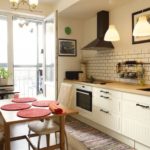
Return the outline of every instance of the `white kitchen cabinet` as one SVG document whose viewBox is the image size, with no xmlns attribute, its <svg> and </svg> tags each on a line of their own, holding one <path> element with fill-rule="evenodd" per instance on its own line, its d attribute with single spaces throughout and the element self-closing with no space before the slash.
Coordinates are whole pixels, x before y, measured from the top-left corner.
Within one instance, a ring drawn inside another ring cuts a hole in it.
<svg viewBox="0 0 150 150">
<path fill-rule="evenodd" d="M 121 132 L 121 123 L 120 112 L 120 108 L 121 92 L 106 89 L 98 88 L 93 88 L 93 121 L 94 121 L 106 127 L 116 131 L 119 132 Z"/>
<path fill-rule="evenodd" d="M 150 97 L 146 96 L 137 95 L 135 94 L 123 93 L 122 108 L 122 134 L 135 140 L 148 146 L 150 146 Z"/>
<path fill-rule="evenodd" d="M 103 126 L 119 133 L 135 141 L 138 141 L 134 143 L 140 143 L 142 144 L 150 147 L 150 97 L 136 94 L 121 92 L 119 91 L 94 87 L 88 88 L 92 89 L 92 112 L 86 110 L 76 106 L 76 88 L 80 88 L 80 86 L 84 86 L 81 84 L 74 84 L 74 90 L 72 107 L 78 109 L 80 115 L 93 121 Z"/>
</svg>

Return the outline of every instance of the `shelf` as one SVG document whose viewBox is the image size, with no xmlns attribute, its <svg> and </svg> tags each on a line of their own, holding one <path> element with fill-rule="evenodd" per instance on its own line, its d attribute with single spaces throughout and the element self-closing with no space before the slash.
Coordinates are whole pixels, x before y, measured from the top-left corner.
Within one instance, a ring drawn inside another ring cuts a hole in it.
<svg viewBox="0 0 150 150">
<path fill-rule="evenodd" d="M 142 77 L 143 79 L 144 73 L 144 69 L 143 65 L 146 63 L 134 61 L 126 61 L 124 62 L 119 62 L 116 67 L 116 72 L 118 73 L 120 78 L 127 79 L 139 79 L 137 78 Z"/>
</svg>

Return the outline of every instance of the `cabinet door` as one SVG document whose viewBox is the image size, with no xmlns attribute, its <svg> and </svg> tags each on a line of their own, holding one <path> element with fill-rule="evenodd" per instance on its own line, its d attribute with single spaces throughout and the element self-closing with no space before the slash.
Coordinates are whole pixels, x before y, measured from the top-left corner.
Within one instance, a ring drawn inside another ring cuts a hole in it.
<svg viewBox="0 0 150 150">
<path fill-rule="evenodd" d="M 120 106 L 121 96 L 121 92 L 110 90 L 99 88 L 93 88 L 93 105 L 98 106 L 102 109 L 103 109 L 110 112 L 112 114 L 114 114 L 119 115 L 120 113 Z"/>
<path fill-rule="evenodd" d="M 120 100 L 121 96 L 120 92 L 105 89 L 97 88 L 93 88 L 93 120 L 98 123 L 106 127 L 116 131 L 119 132 L 120 132 L 121 128 L 120 127 Z"/>
<path fill-rule="evenodd" d="M 137 95 L 135 94 L 123 94 L 122 111 L 122 133 L 127 136 L 148 146 L 150 146 L 150 109 L 150 104 L 149 97 Z"/>
<path fill-rule="evenodd" d="M 94 121 L 99 124 L 103 126 L 113 130 L 117 132 L 120 132 L 120 116 L 118 115 L 111 114 L 111 112 L 105 109 L 103 109 L 97 106 L 93 106 L 93 121 Z"/>
</svg>

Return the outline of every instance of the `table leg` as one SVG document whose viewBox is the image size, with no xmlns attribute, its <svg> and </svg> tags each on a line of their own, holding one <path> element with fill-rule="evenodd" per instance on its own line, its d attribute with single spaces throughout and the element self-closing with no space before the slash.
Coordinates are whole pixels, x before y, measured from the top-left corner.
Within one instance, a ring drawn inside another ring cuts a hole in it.
<svg viewBox="0 0 150 150">
<path fill-rule="evenodd" d="M 10 128 L 9 124 L 5 124 L 4 128 L 5 126 L 4 130 L 5 138 L 5 150 L 11 150 L 10 145 Z"/>
<path fill-rule="evenodd" d="M 64 135 L 65 137 L 65 120 L 64 116 L 60 116 L 60 150 L 65 150 L 65 140 Z"/>
</svg>

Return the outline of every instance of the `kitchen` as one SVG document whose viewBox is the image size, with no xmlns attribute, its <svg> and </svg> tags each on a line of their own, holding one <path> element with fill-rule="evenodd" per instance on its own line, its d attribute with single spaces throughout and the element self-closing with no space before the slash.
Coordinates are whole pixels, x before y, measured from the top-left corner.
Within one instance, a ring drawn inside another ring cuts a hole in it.
<svg viewBox="0 0 150 150">
<path fill-rule="evenodd" d="M 138 84 L 139 88 L 144 88 L 139 86 L 139 80 L 131 79 L 120 78 L 119 74 L 116 71 L 116 65 L 123 62 L 136 60 L 135 61 L 144 63 L 145 75 L 145 83 L 149 85 L 149 64 L 150 60 L 149 49 L 149 42 L 137 44 L 132 44 L 132 13 L 148 8 L 150 4 L 149 0 L 134 0 L 130 1 L 125 1 L 119 2 L 117 6 L 113 6 L 113 2 L 109 1 L 110 5 L 103 3 L 104 5 L 99 6 L 96 2 L 94 6 L 94 11 L 92 12 L 93 9 L 86 5 L 88 4 L 91 5 L 91 2 L 83 1 L 77 3 L 73 5 L 69 8 L 60 12 L 58 20 L 58 38 L 69 39 L 75 39 L 77 43 L 77 57 L 68 57 L 58 56 L 58 82 L 60 87 L 60 83 L 64 81 L 65 75 L 65 71 L 73 71 L 75 70 L 80 71 L 81 62 L 86 62 L 87 72 L 88 79 L 92 75 L 94 79 L 99 80 L 105 80 L 129 83 L 133 83 Z M 115 25 L 119 33 L 120 37 L 120 41 L 112 42 L 115 48 L 111 50 L 80 50 L 85 46 L 96 38 L 97 30 L 96 24 L 97 20 L 97 13 L 101 10 L 109 10 L 109 19 L 110 23 Z M 136 142 L 131 140 L 127 138 L 127 139 L 121 136 L 115 132 L 109 131 L 106 129 L 102 130 L 108 132 L 113 136 L 134 147 L 140 150 L 146 150 L 150 148 L 145 144 L 140 144 L 140 142 Z M 71 28 L 71 34 L 66 34 L 64 30 L 66 26 Z M 114 84 L 109 83 L 99 88 L 113 90 L 109 89 L 109 85 L 114 86 Z M 86 10 L 91 10 L 88 12 L 83 12 L 78 10 L 78 8 L 82 7 Z M 119 89 L 115 86 L 115 91 Z M 129 98 L 133 96 L 129 94 Z M 119 95 L 123 95 L 119 93 Z M 136 97 L 133 98 L 136 99 Z"/>
<path fill-rule="evenodd" d="M 132 100 L 139 100 L 146 99 L 143 97 L 138 98 L 130 93 L 139 94 L 143 92 L 135 89 L 145 88 L 142 86 L 140 86 L 140 81 L 135 79 L 121 78 L 117 71 L 116 67 L 118 63 L 130 63 L 130 61 L 144 62 L 145 76 L 145 83 L 149 85 L 149 42 L 145 43 L 136 44 L 132 44 L 132 13 L 148 8 L 150 2 L 146 1 L 131 1 L 110 11 L 110 23 L 115 25 L 119 33 L 120 37 L 120 41 L 112 42 L 115 48 L 112 50 L 78 50 L 78 54 L 77 58 L 59 58 L 60 68 L 64 65 L 66 71 L 74 71 L 74 70 L 81 71 L 81 64 L 84 63 L 86 64 L 88 78 L 92 77 L 97 80 L 118 81 L 123 83 L 129 83 L 127 87 L 125 85 L 109 83 L 105 85 L 99 85 L 80 83 L 75 83 L 75 86 L 82 88 L 82 86 L 89 88 L 89 86 L 99 87 L 99 89 L 93 89 L 99 91 L 103 90 L 109 93 L 112 89 L 112 92 L 117 92 L 113 90 L 118 90 L 119 99 L 117 95 L 117 101 L 116 103 L 120 103 L 120 99 L 125 98 L 124 111 L 126 111 L 126 106 L 127 108 L 133 105 L 127 101 Z M 60 21 L 59 26 L 63 25 L 63 27 L 68 26 L 72 27 L 72 32 L 69 36 L 62 32 L 60 37 L 76 39 L 78 43 L 79 49 L 83 47 L 91 42 L 96 39 L 97 31 L 97 15 L 93 15 L 93 17 L 83 20 L 81 15 L 78 15 L 77 11 L 76 14 L 81 20 L 76 21 L 69 19 L 68 20 L 64 19 L 62 25 Z M 127 118 L 123 121 L 132 123 L 127 125 L 119 132 L 124 132 L 128 138 L 127 139 L 114 132 L 111 130 L 101 128 L 95 124 L 96 127 L 109 134 L 112 135 L 118 139 L 123 141 L 138 149 L 145 150 L 149 149 L 148 145 L 138 139 L 139 142 L 135 142 L 129 139 L 134 139 L 133 137 L 137 136 L 133 133 L 134 123 L 130 120 L 134 120 L 138 116 L 134 115 L 135 116 L 128 116 L 133 119 L 129 120 Z M 83 116 L 82 120 L 88 123 L 90 119 L 95 122 L 96 119 L 98 123 L 98 117 L 94 119 L 93 114 L 88 111 L 82 109 L 83 104 L 78 108 Z M 100 121 L 99 119 L 99 123 L 108 128 L 111 129 L 113 128 L 106 120 Z M 130 111 L 135 108 L 131 107 L 131 110 L 129 110 L 129 114 L 124 112 L 126 117 L 134 112 Z M 147 104 L 145 100 L 142 101 L 136 104 Z M 94 107 L 98 106 L 99 102 L 95 101 Z M 145 93 L 147 97 L 147 101 L 149 99 L 149 95 L 146 91 Z M 82 61 L 79 57 L 81 51 L 82 55 Z M 104 108 L 103 110 L 107 112 L 110 109 Z M 146 136 L 140 135 L 141 138 L 145 139 Z M 65 12 L 69 17 L 69 10 Z M 120 117 L 122 112 L 116 114 Z M 134 87 L 134 83 L 138 85 L 138 87 Z M 139 127 L 138 129 L 135 129 L 137 133 L 139 129 L 142 132 Z M 106 94 L 105 94 L 104 97 L 110 97 Z M 75 8 L 70 8 L 73 12 Z M 82 43 L 80 45 L 80 39 L 82 39 Z M 62 71 L 63 76 L 66 72 Z M 126 96 L 126 91 L 128 93 L 130 94 Z M 88 122 L 84 117 L 89 119 Z M 114 109 L 119 110 L 115 106 Z M 115 129 L 112 130 L 116 131 L 119 128 Z M 79 37 L 80 33 L 83 36 Z M 120 91 L 125 92 L 120 94 Z M 132 66 L 131 69 L 135 69 Z M 105 107 L 106 104 L 103 102 Z M 93 123 L 90 122 L 93 126 Z M 64 78 L 59 75 L 63 79 Z M 93 94 L 98 95 L 99 94 Z"/>
</svg>

